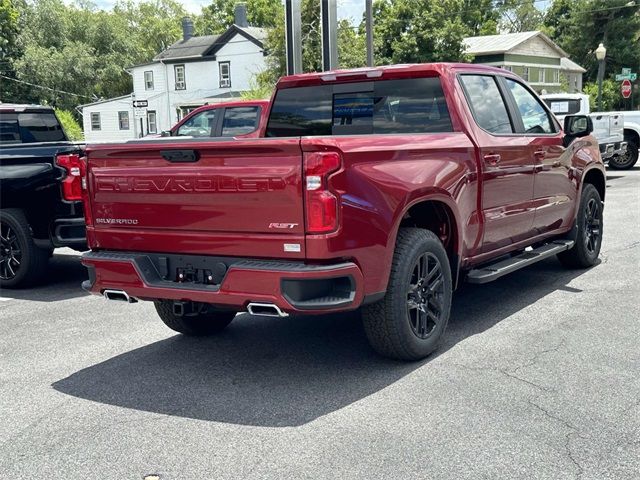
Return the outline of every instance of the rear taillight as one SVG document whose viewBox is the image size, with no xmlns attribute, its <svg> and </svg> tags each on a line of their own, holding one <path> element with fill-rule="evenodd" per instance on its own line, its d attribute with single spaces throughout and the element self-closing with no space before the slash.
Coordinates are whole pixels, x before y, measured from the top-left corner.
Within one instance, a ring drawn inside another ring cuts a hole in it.
<svg viewBox="0 0 640 480">
<path fill-rule="evenodd" d="M 86 166 L 85 159 L 76 154 L 60 154 L 56 156 L 56 164 L 64 169 L 66 174 L 62 181 L 62 195 L 64 200 L 71 201 L 79 201 L 83 200 L 83 192 L 86 188 Z"/>
<path fill-rule="evenodd" d="M 328 178 L 330 174 L 338 170 L 341 166 L 341 156 L 335 152 L 311 152 L 304 155 L 305 193 L 306 205 L 305 203 L 306 226 L 307 233 L 326 233 L 336 230 L 338 226 L 338 197 L 329 189 Z"/>
</svg>

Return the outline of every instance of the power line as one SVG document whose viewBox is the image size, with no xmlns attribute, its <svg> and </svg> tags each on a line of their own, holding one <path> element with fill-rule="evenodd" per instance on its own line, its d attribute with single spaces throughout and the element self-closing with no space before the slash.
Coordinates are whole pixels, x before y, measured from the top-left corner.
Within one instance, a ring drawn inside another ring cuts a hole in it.
<svg viewBox="0 0 640 480">
<path fill-rule="evenodd" d="M 75 93 L 57 89 L 35 84 L 28 82 L 16 79 L 0 74 L 0 77 L 8 80 L 38 88 L 44 89 L 58 93 L 61 93 L 74 96 L 79 97 L 87 98 L 93 100 L 96 98 L 85 95 L 77 94 Z"/>
</svg>

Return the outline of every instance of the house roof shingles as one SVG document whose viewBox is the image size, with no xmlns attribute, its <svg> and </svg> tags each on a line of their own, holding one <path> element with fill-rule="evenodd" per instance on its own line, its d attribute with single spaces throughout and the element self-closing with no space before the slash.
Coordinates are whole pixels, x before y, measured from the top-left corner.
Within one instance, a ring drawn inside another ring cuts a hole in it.
<svg viewBox="0 0 640 480">
<path fill-rule="evenodd" d="M 550 46 L 559 52 L 563 58 L 568 54 L 565 52 L 542 32 L 538 31 L 525 32 L 471 37 L 467 37 L 463 40 L 467 47 L 465 53 L 476 55 L 481 55 L 496 54 L 508 52 L 517 46 L 526 41 L 538 36 Z"/>
</svg>

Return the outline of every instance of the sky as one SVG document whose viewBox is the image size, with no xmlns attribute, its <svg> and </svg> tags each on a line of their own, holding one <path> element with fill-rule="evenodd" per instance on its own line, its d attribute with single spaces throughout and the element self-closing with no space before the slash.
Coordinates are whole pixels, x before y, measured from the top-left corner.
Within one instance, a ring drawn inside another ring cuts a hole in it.
<svg viewBox="0 0 640 480">
<path fill-rule="evenodd" d="M 350 18 L 358 23 L 361 18 L 364 11 L 365 0 L 338 0 L 338 19 Z M 180 2 L 189 13 L 199 14 L 202 7 L 211 3 L 211 0 L 184 0 Z M 94 2 L 99 8 L 107 10 L 111 9 L 115 3 L 116 0 L 94 0 Z M 137 2 L 139 0 L 133 0 Z"/>
</svg>

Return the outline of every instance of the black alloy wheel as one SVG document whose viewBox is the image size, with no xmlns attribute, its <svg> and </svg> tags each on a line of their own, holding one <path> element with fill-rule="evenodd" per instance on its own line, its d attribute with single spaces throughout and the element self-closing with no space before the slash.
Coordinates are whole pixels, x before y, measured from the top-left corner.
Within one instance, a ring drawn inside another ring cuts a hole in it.
<svg viewBox="0 0 640 480">
<path fill-rule="evenodd" d="M 585 248 L 590 255 L 600 251 L 599 250 L 602 238 L 601 232 L 602 214 L 602 210 L 600 202 L 595 198 L 590 198 L 585 206 L 584 225 L 585 234 L 584 236 Z"/>
<path fill-rule="evenodd" d="M 440 262 L 436 256 L 427 251 L 417 259 L 410 275 L 407 297 L 407 318 L 413 332 L 419 339 L 425 339 L 432 335 L 437 326 L 443 321 L 443 311 L 444 279 Z"/>
<path fill-rule="evenodd" d="M 15 278 L 20 268 L 22 261 L 22 250 L 20 246 L 18 238 L 14 230 L 12 230 L 11 226 L 4 222 L 0 222 L 0 279 L 5 280 L 11 280 Z"/>
</svg>

